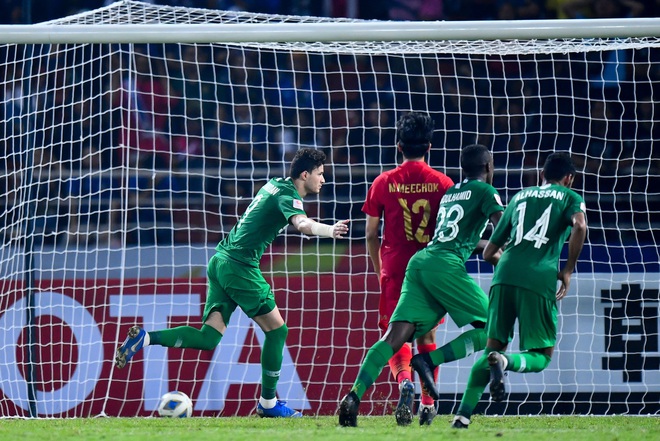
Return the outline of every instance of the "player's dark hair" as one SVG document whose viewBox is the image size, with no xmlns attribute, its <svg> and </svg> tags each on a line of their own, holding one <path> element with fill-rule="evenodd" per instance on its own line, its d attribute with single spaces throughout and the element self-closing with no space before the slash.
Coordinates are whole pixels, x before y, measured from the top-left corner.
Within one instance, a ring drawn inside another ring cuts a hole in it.
<svg viewBox="0 0 660 441">
<path fill-rule="evenodd" d="M 558 182 L 568 175 L 575 175 L 576 169 L 569 153 L 567 152 L 555 152 L 548 156 L 545 162 L 543 169 L 544 179 L 550 182 Z"/>
<path fill-rule="evenodd" d="M 404 158 L 418 158 L 423 157 L 428 149 L 432 139 L 434 126 L 434 120 L 427 114 L 416 112 L 412 112 L 403 116 L 396 122 L 396 139 L 401 148 Z"/>
<path fill-rule="evenodd" d="M 289 176 L 293 179 L 298 179 L 303 171 L 310 173 L 315 169 L 318 168 L 325 163 L 326 157 L 325 153 L 320 150 L 312 148 L 302 148 L 297 151 L 291 163 Z"/>
<path fill-rule="evenodd" d="M 460 161 L 462 170 L 467 177 L 476 177 L 481 175 L 484 171 L 485 165 L 489 163 L 491 159 L 491 155 L 490 152 L 486 146 L 479 144 L 472 144 L 462 149 Z"/>
</svg>

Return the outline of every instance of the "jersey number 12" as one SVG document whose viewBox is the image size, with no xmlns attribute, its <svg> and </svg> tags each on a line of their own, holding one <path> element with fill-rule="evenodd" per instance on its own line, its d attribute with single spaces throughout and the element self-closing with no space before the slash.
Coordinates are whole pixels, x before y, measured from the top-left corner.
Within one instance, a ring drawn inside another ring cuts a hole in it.
<svg viewBox="0 0 660 441">
<path fill-rule="evenodd" d="M 429 200 L 425 199 L 418 199 L 412 204 L 412 208 L 408 206 L 407 202 L 404 198 L 399 198 L 398 201 L 403 210 L 404 226 L 404 230 L 408 241 L 414 240 L 420 243 L 425 243 L 429 242 L 430 236 L 425 231 L 428 226 L 431 214 L 431 208 Z M 413 236 L 412 213 L 419 214 L 421 210 L 423 214 L 419 224 Z"/>
</svg>

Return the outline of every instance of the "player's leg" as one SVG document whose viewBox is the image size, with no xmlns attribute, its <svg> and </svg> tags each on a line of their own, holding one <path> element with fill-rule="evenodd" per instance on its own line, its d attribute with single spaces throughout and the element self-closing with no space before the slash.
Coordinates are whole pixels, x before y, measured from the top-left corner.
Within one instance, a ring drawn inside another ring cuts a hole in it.
<svg viewBox="0 0 660 441">
<path fill-rule="evenodd" d="M 502 354 L 506 361 L 505 363 L 504 370 L 522 373 L 533 372 L 542 372 L 550 363 L 552 358 L 554 347 L 548 347 L 544 348 L 540 348 L 530 349 L 527 351 L 519 353 L 506 354 Z"/>
<path fill-rule="evenodd" d="M 557 302 L 553 297 L 547 296 L 518 287 L 512 287 L 511 290 L 516 302 L 519 313 L 518 322 L 521 353 L 504 354 L 504 361 L 506 365 L 503 369 L 522 373 L 543 371 L 550 363 L 556 341 L 557 327 Z"/>
<path fill-rule="evenodd" d="M 419 421 L 419 425 L 430 425 L 437 413 L 434 397 L 430 395 L 429 390 L 424 385 L 424 380 L 422 383 L 420 402 L 418 411 Z M 437 349 L 435 338 L 437 327 L 434 327 L 432 330 L 417 339 L 416 342 L 418 356 L 423 356 Z M 439 368 L 435 367 L 434 369 L 430 369 L 426 374 L 432 379 L 434 384 L 436 384 L 438 379 Z M 418 375 L 422 376 L 418 371 Z"/>
<path fill-rule="evenodd" d="M 409 322 L 398 321 L 391 322 L 385 335 L 369 349 L 361 366 L 358 375 L 350 392 L 344 397 L 340 403 L 339 418 L 339 424 L 343 426 L 357 426 L 357 417 L 360 400 L 368 388 L 373 384 L 392 355 L 402 347 L 406 342 L 412 338 L 415 331 L 415 325 Z"/>
<path fill-rule="evenodd" d="M 434 285 L 429 289 L 459 327 L 470 324 L 474 327 L 443 346 L 427 354 L 422 353 L 415 356 L 412 361 L 413 367 L 418 373 L 423 384 L 433 398 L 437 399 L 436 380 L 433 373 L 438 365 L 461 359 L 466 357 L 485 348 L 486 340 L 485 325 L 488 307 L 488 299 L 485 293 L 467 273 L 463 267 L 444 273 L 434 281 Z"/>
<path fill-rule="evenodd" d="M 167 347 L 188 348 L 204 350 L 213 350 L 218 345 L 226 331 L 227 325 L 237 305 L 228 289 L 237 290 L 246 290 L 253 289 L 252 284 L 246 276 L 250 270 L 241 265 L 214 255 L 209 262 L 207 270 L 207 294 L 202 321 L 204 325 L 200 329 L 188 326 L 182 326 L 170 329 L 148 332 L 150 344 L 159 345 Z"/>
<path fill-rule="evenodd" d="M 150 343 L 148 334 L 140 326 L 134 326 L 129 329 L 127 337 L 121 345 L 117 348 L 114 361 L 115 366 L 120 369 L 124 367 L 128 361 L 130 361 L 137 352 Z"/>
<path fill-rule="evenodd" d="M 138 326 L 134 326 L 129 330 L 127 338 L 117 350 L 115 360 L 116 367 L 121 368 L 142 348 L 151 345 L 158 345 L 168 347 L 190 348 L 204 350 L 213 350 L 219 343 L 226 329 L 226 324 L 237 305 L 226 293 L 223 284 L 223 280 L 234 278 L 242 269 L 223 259 L 213 256 L 210 261 L 207 270 L 208 280 L 207 297 L 204 312 L 202 329 L 189 326 L 182 326 L 170 329 L 147 332 Z"/>
<path fill-rule="evenodd" d="M 464 332 L 454 339 L 443 346 L 433 351 L 426 353 L 421 353 L 417 356 L 413 357 L 416 363 L 412 365 L 417 371 L 417 365 L 421 361 L 432 369 L 442 364 L 462 359 L 476 352 L 483 350 L 486 346 L 485 322 L 476 321 L 472 324 L 474 328 Z"/>
<path fill-rule="evenodd" d="M 381 293 L 379 300 L 379 318 L 378 327 L 385 333 L 389 327 L 390 319 L 400 298 L 404 275 L 399 269 L 395 271 L 390 270 L 386 272 L 395 275 L 386 276 L 382 276 L 380 282 Z M 412 357 L 412 349 L 410 344 L 405 344 L 389 359 L 388 363 L 393 377 L 400 387 L 404 381 L 412 381 L 412 371 L 410 366 L 410 362 Z"/>
<path fill-rule="evenodd" d="M 434 343 L 435 334 L 433 331 L 446 312 L 444 308 L 436 300 L 432 292 L 436 282 L 436 271 L 431 271 L 416 269 L 408 269 L 402 288 L 401 296 L 391 318 L 392 322 L 402 321 L 415 324 L 414 338 L 419 339 L 425 336 L 421 343 Z M 410 381 L 404 381 L 400 386 L 400 397 L 395 412 L 396 421 L 400 425 L 409 425 L 413 419 L 414 384 Z M 427 407 L 426 415 L 431 418 L 421 423 L 430 423 L 433 416 L 427 412 L 433 408 L 433 398 L 427 397 L 428 402 L 424 403 Z"/>
<path fill-rule="evenodd" d="M 229 285 L 232 289 L 230 293 L 233 299 L 249 318 L 253 319 L 264 333 L 265 337 L 262 349 L 261 360 L 262 373 L 261 382 L 261 394 L 257 407 L 257 414 L 262 417 L 302 417 L 301 413 L 286 406 L 284 401 L 277 400 L 277 386 L 279 379 L 283 356 L 283 350 L 288 333 L 288 329 L 276 305 L 273 293 L 271 288 L 258 268 L 249 268 L 244 275 L 244 280 L 233 280 Z"/>
<path fill-rule="evenodd" d="M 206 299 L 203 316 L 203 325 L 201 329 L 188 326 L 183 326 L 164 330 L 148 332 L 151 344 L 159 345 L 167 347 L 176 347 L 206 350 L 213 350 L 220 342 L 226 330 L 227 325 L 237 305 L 226 290 L 227 283 L 225 281 L 234 279 L 244 281 L 245 268 L 233 262 L 219 258 L 213 257 L 209 263 L 207 274 L 208 283 Z M 232 289 L 248 290 L 252 288 L 251 284 L 242 282 L 241 286 L 232 286 Z"/>
<path fill-rule="evenodd" d="M 396 408 L 395 415 L 399 424 L 406 425 L 412 421 L 412 414 L 407 410 L 412 409 L 412 403 L 414 399 L 414 386 L 412 378 L 412 370 L 411 366 L 412 352 L 412 347 L 410 343 L 405 343 L 401 347 L 389 360 L 388 363 L 393 376 L 398 385 L 400 393 Z M 390 268 L 387 272 L 388 276 L 381 277 L 381 293 L 379 305 L 379 327 L 385 331 L 387 330 L 391 316 L 396 308 L 400 298 L 405 277 L 405 273 L 399 268 Z"/>
<path fill-rule="evenodd" d="M 395 352 L 388 362 L 390 368 L 394 377 L 397 382 L 400 393 L 396 408 L 399 409 L 403 406 L 408 406 L 412 409 L 412 402 L 414 399 L 414 384 L 412 380 L 412 369 L 410 365 L 412 357 L 412 348 L 410 343 L 404 343 L 399 350 Z M 400 421 L 406 426 L 407 417 Z"/>
<path fill-rule="evenodd" d="M 143 329 L 137 326 L 133 326 L 129 330 L 127 338 L 117 350 L 115 360 L 115 366 L 122 369 L 129 360 L 141 349 L 150 345 L 158 345 L 167 347 L 186 348 L 190 348 L 202 350 L 213 350 L 219 343 L 224 334 L 217 329 L 226 329 L 221 313 L 217 311 L 213 311 L 210 317 L 205 322 L 200 329 L 189 326 L 182 326 L 164 330 L 147 332 Z"/>
<path fill-rule="evenodd" d="M 209 311 L 209 313 L 200 329 L 189 326 L 182 326 L 169 329 L 148 332 L 150 344 L 178 348 L 187 348 L 203 350 L 214 350 L 221 340 L 226 330 L 226 326 L 222 313 L 218 310 Z"/>
<path fill-rule="evenodd" d="M 262 375 L 261 394 L 257 408 L 257 414 L 263 417 L 302 417 L 301 413 L 286 406 L 285 401 L 277 400 L 276 394 L 282 363 L 284 346 L 288 333 L 288 329 L 278 309 L 274 303 L 274 299 L 268 299 L 260 311 L 264 313 L 252 317 L 264 332 L 265 337 L 261 357 Z M 272 306 L 272 310 L 264 312 Z"/>
<path fill-rule="evenodd" d="M 490 368 L 490 393 L 493 401 L 501 401 L 505 398 L 504 371 L 529 372 L 540 372 L 548 366 L 551 360 L 556 339 L 557 317 L 557 308 L 555 298 L 518 287 L 502 285 L 500 289 L 509 306 L 516 310 L 519 324 L 520 346 L 524 352 L 515 354 L 507 354 L 495 352 L 489 354 L 488 360 Z"/>
<path fill-rule="evenodd" d="M 491 286 L 490 295 L 490 301 L 488 305 L 488 311 L 486 333 L 488 337 L 485 350 L 473 366 L 457 413 L 452 423 L 453 428 L 467 428 L 470 422 L 470 418 L 486 387 L 491 382 L 491 366 L 488 361 L 489 355 L 493 352 L 500 353 L 504 351 L 512 338 L 517 313 L 515 305 L 507 301 L 508 297 L 503 294 L 501 285 Z"/>
<path fill-rule="evenodd" d="M 469 376 L 465 391 L 462 397 L 457 413 L 452 422 L 452 427 L 457 429 L 468 428 L 470 420 L 475 408 L 479 402 L 487 385 L 489 384 L 490 376 L 490 366 L 488 362 L 488 355 L 494 351 L 502 351 L 506 349 L 506 345 L 501 342 L 492 339 L 488 339 L 487 346 L 482 354 L 478 358 L 472 368 Z"/>
<path fill-rule="evenodd" d="M 372 385 L 396 350 L 400 349 L 414 334 L 415 325 L 409 322 L 398 321 L 391 322 L 385 335 L 370 348 L 367 353 L 359 371 L 351 391 L 354 392 L 359 400 L 368 388 Z"/>
<path fill-rule="evenodd" d="M 476 322 L 472 325 L 476 327 L 463 333 L 453 340 L 433 351 L 425 353 L 420 351 L 420 353 L 414 356 L 411 363 L 413 367 L 418 374 L 425 390 L 431 398 L 437 400 L 439 397 L 436 386 L 437 382 L 437 370 L 439 365 L 464 358 L 485 348 L 486 344 L 486 336 L 483 322 Z"/>
<path fill-rule="evenodd" d="M 412 349 L 410 344 L 406 343 L 395 353 L 393 355 L 388 362 L 392 375 L 396 382 L 400 385 L 405 381 L 412 381 L 412 370 L 410 367 L 410 362 L 412 358 Z"/>
</svg>

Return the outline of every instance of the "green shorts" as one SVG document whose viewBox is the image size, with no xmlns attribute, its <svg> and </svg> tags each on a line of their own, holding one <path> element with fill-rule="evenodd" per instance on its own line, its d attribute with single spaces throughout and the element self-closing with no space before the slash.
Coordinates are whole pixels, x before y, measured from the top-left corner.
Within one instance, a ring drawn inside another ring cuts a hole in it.
<svg viewBox="0 0 660 441">
<path fill-rule="evenodd" d="M 219 311 L 221 314 L 226 325 L 237 306 L 241 308 L 249 318 L 266 314 L 275 309 L 276 305 L 271 287 L 264 278 L 259 268 L 251 267 L 216 254 L 210 259 L 207 270 L 208 282 L 207 295 L 203 318 L 204 323 L 207 319 L 209 314 L 214 311 Z"/>
<path fill-rule="evenodd" d="M 557 301 L 546 297 L 538 293 L 520 287 L 499 284 L 491 287 L 488 313 L 487 332 L 488 337 L 507 344 L 512 340 L 516 318 L 518 321 L 520 347 L 521 351 L 554 347 L 557 333 Z"/>
<path fill-rule="evenodd" d="M 458 326 L 462 327 L 475 321 L 486 322 L 488 303 L 488 298 L 481 288 L 467 272 L 464 266 L 449 265 L 441 270 L 407 269 L 400 299 L 392 315 L 390 322 L 400 321 L 413 323 L 416 329 L 413 338 L 420 337 L 435 327 L 447 313 Z"/>
</svg>

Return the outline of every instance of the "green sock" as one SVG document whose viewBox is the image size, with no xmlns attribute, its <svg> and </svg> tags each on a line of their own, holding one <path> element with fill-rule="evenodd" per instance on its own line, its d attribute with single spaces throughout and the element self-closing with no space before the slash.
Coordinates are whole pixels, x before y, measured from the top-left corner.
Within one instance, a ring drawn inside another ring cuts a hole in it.
<svg viewBox="0 0 660 441">
<path fill-rule="evenodd" d="M 359 371 L 358 376 L 351 390 L 361 399 L 367 388 L 373 384 L 387 362 L 393 356 L 394 352 L 392 348 L 388 343 L 378 340 L 369 350 L 365 358 Z"/>
<path fill-rule="evenodd" d="M 548 366 L 552 358 L 539 352 L 522 352 L 524 353 L 504 354 L 508 361 L 508 364 L 506 370 L 523 373 L 528 372 L 541 372 Z"/>
<path fill-rule="evenodd" d="M 462 359 L 475 352 L 480 351 L 485 348 L 487 337 L 484 329 L 475 328 L 465 332 L 455 339 L 441 347 L 429 353 L 429 355 L 434 365 L 439 366 L 437 365 Z"/>
<path fill-rule="evenodd" d="M 486 355 L 492 351 L 486 350 L 482 356 L 476 361 L 470 373 L 465 392 L 463 395 L 457 414 L 467 418 L 471 418 L 474 409 L 479 402 L 490 379 L 490 370 Z"/>
<path fill-rule="evenodd" d="M 266 399 L 272 399 L 276 397 L 276 392 L 277 384 L 279 380 L 283 357 L 283 350 L 288 332 L 288 327 L 284 324 L 279 328 L 265 332 L 265 340 L 263 345 L 261 358 L 262 374 L 262 385 L 261 396 Z"/>
<path fill-rule="evenodd" d="M 204 350 L 213 350 L 219 343 L 222 339 L 223 335 L 211 326 L 205 324 L 199 329 L 188 326 L 184 326 L 158 331 L 149 332 L 150 342 L 151 345 L 159 345 L 167 347 L 184 348 L 190 348 Z"/>
</svg>

